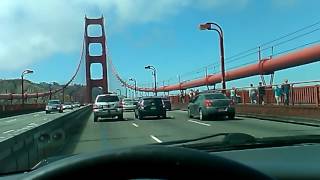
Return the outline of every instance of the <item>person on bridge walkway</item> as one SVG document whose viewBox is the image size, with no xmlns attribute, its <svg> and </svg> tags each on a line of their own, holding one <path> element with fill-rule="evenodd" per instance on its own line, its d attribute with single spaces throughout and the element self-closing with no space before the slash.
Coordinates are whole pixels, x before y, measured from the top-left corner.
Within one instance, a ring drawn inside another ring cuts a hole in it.
<svg viewBox="0 0 320 180">
<path fill-rule="evenodd" d="M 250 86 L 249 91 L 248 89 L 251 104 L 256 104 L 257 103 L 256 99 L 257 93 L 256 89 L 253 87 L 253 84 L 250 84 Z"/>
<path fill-rule="evenodd" d="M 259 104 L 265 105 L 264 104 L 264 100 L 265 92 L 265 86 L 262 85 L 262 82 L 259 82 L 258 91 L 258 100 Z"/>
<path fill-rule="evenodd" d="M 281 102 L 282 90 L 277 84 L 274 88 L 274 94 L 277 105 L 279 105 Z"/>
<path fill-rule="evenodd" d="M 237 103 L 236 90 L 235 86 L 234 88 L 233 86 L 232 89 L 230 91 L 230 96 L 234 103 Z"/>
<path fill-rule="evenodd" d="M 283 84 L 282 85 L 282 89 L 281 87 L 284 98 L 284 105 L 289 105 L 289 98 L 290 88 L 290 84 L 288 84 L 288 80 L 285 80 Z"/>
</svg>

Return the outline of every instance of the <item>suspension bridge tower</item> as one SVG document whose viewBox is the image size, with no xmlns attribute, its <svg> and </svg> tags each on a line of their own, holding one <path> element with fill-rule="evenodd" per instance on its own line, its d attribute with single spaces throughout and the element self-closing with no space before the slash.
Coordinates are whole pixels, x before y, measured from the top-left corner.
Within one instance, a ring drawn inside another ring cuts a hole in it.
<svg viewBox="0 0 320 180">
<path fill-rule="evenodd" d="M 106 40 L 104 26 L 104 20 L 103 15 L 101 18 L 93 19 L 92 19 L 85 17 L 85 49 L 86 71 L 86 101 L 90 103 L 91 101 L 92 103 L 92 89 L 95 87 L 101 87 L 104 94 L 108 92 L 107 66 L 106 59 Z M 101 64 L 102 70 L 102 77 L 99 79 L 93 79 L 91 76 L 92 72 L 91 71 L 91 65 L 96 63 Z M 89 36 L 88 28 L 90 25 L 99 26 L 100 26 L 99 29 L 101 29 L 101 36 Z M 101 54 L 99 55 L 92 55 L 90 51 L 91 51 L 90 46 L 92 44 L 96 44 L 100 45 L 95 47 L 101 47 Z"/>
</svg>

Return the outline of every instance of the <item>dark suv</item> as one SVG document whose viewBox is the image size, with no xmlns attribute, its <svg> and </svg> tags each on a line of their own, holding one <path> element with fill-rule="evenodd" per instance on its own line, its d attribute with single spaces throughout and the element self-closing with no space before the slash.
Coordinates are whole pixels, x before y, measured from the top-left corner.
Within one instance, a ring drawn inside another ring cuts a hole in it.
<svg viewBox="0 0 320 180">
<path fill-rule="evenodd" d="M 164 103 L 164 105 L 167 111 L 171 111 L 171 104 L 170 99 L 166 97 L 162 97 L 162 99 Z"/>
<path fill-rule="evenodd" d="M 140 99 L 135 110 L 135 117 L 139 119 L 143 119 L 146 116 L 157 116 L 159 119 L 161 115 L 163 117 L 161 118 L 166 118 L 166 109 L 163 101 L 161 97 L 144 97 Z"/>
</svg>

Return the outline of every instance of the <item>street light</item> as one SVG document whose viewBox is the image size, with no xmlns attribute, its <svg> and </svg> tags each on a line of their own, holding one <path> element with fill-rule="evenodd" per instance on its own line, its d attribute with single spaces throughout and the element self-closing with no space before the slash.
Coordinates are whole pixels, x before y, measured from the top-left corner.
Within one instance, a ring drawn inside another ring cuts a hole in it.
<svg viewBox="0 0 320 180">
<path fill-rule="evenodd" d="M 156 97 L 157 95 L 157 89 L 156 74 L 156 70 L 154 66 L 149 65 L 144 67 L 146 68 L 144 69 L 149 69 L 153 70 L 152 76 L 153 74 L 154 77 L 154 92 Z"/>
<path fill-rule="evenodd" d="M 224 46 L 223 35 L 223 31 L 221 27 L 216 23 L 206 23 L 204 24 L 200 24 L 199 28 L 201 29 L 199 30 L 213 30 L 217 32 L 218 32 L 219 36 L 220 43 L 220 47 L 221 63 L 222 82 L 222 88 L 224 93 L 226 88 L 225 73 L 224 56 Z"/>
<path fill-rule="evenodd" d="M 116 89 L 119 93 L 120 97 L 121 95 L 121 90 L 120 89 Z"/>
<path fill-rule="evenodd" d="M 134 83 L 134 90 L 135 98 L 137 96 L 136 92 L 137 88 L 137 83 L 136 79 L 132 78 L 130 78 L 129 81 L 133 81 Z"/>
<path fill-rule="evenodd" d="M 22 94 L 21 98 L 22 96 L 22 104 L 24 104 L 24 75 L 33 73 L 35 71 L 28 69 L 26 70 L 24 70 L 21 75 L 21 93 L 22 91 L 21 96 Z"/>
</svg>

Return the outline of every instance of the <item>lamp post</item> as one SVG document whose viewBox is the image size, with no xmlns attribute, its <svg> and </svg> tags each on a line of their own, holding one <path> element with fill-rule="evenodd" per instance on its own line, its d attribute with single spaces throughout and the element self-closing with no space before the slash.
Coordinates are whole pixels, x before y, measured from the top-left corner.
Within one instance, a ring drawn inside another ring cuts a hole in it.
<svg viewBox="0 0 320 180">
<path fill-rule="evenodd" d="M 35 71 L 28 69 L 26 70 L 24 70 L 21 75 L 21 90 L 22 104 L 24 104 L 24 75 L 33 73 Z"/>
<path fill-rule="evenodd" d="M 226 88 L 225 73 L 224 56 L 224 47 L 223 32 L 222 28 L 216 23 L 208 22 L 210 23 L 201 24 L 199 28 L 201 29 L 199 30 L 212 30 L 216 31 L 219 35 L 220 47 L 221 65 L 222 83 L 222 88 L 224 93 Z"/>
<path fill-rule="evenodd" d="M 157 89 L 156 74 L 156 68 L 153 66 L 149 65 L 144 67 L 146 68 L 144 69 L 149 69 L 153 70 L 153 73 L 152 74 L 154 78 L 154 92 L 156 97 L 157 95 Z"/>
<path fill-rule="evenodd" d="M 121 95 L 121 90 L 120 89 L 116 89 L 119 93 L 120 97 Z"/>
<path fill-rule="evenodd" d="M 137 83 L 136 79 L 132 78 L 130 78 L 129 81 L 133 81 L 134 83 L 134 92 L 135 98 L 137 95 L 136 93 L 137 89 Z"/>
</svg>

